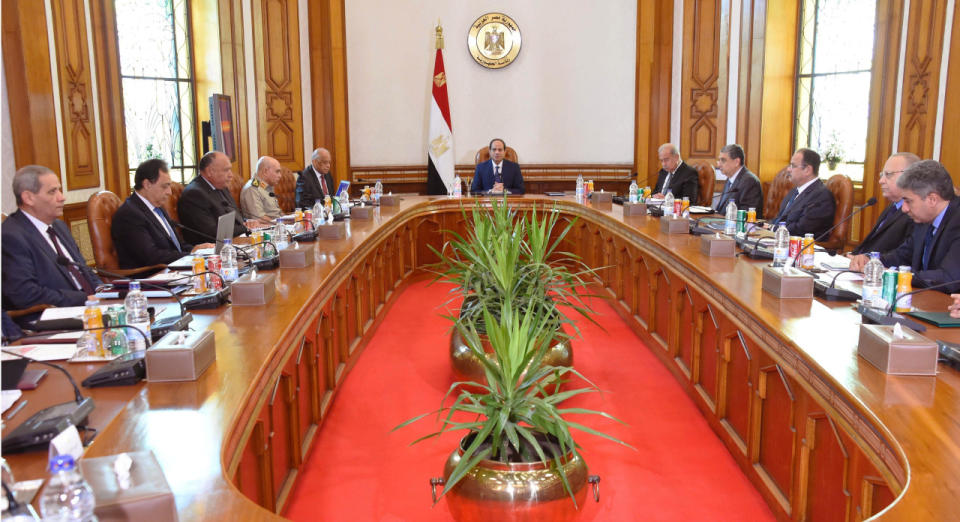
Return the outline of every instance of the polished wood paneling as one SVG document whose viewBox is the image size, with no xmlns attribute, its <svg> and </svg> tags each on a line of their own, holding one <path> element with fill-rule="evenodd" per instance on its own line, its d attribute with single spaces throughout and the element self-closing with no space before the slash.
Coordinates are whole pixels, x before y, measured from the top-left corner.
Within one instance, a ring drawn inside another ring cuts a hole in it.
<svg viewBox="0 0 960 522">
<path fill-rule="evenodd" d="M 945 91 L 945 100 L 941 144 L 940 160 L 951 174 L 955 185 L 960 186 L 960 147 L 956 146 L 960 141 L 960 118 L 954 117 L 960 113 L 960 8 L 955 6 L 953 14 L 952 27 L 952 35 L 950 45 L 950 53 Z"/>
<path fill-rule="evenodd" d="M 252 2 L 253 20 L 254 55 L 257 101 L 257 124 L 260 155 L 273 156 L 283 167 L 293 170 L 303 169 L 303 123 L 301 86 L 298 4 L 297 0 L 261 0 Z"/>
<path fill-rule="evenodd" d="M 11 136 L 4 138 L 11 139 L 17 168 L 31 164 L 43 165 L 58 173 L 61 169 L 54 104 L 50 54 L 47 37 L 47 18 L 43 2 L 31 0 L 10 0 L 2 2 L 2 43 L 3 63 L 10 114 Z"/>
<path fill-rule="evenodd" d="M 101 167 L 103 172 L 104 188 L 119 195 L 124 195 L 131 192 L 124 121 L 123 104 L 116 101 L 122 99 L 122 92 L 120 80 L 120 67 L 114 2 L 106 1 L 90 1 L 89 5 L 91 16 L 91 30 L 96 67 L 97 89 L 96 95 L 99 103 L 100 113 L 101 146 L 103 150 L 103 163 Z"/>
<path fill-rule="evenodd" d="M 778 0 L 766 3 L 766 24 L 765 35 L 772 35 L 764 40 L 764 49 L 762 97 L 762 112 L 760 118 L 760 135 L 762 139 L 759 165 L 746 165 L 764 181 L 771 181 L 788 163 L 793 151 L 796 61 L 799 19 L 799 0 Z"/>
<path fill-rule="evenodd" d="M 57 64 L 66 166 L 66 191 L 100 186 L 100 176 L 95 121 L 96 116 L 93 98 L 92 74 L 88 51 L 88 31 L 83 0 L 64 0 L 51 3 L 51 15 L 53 24 Z"/>
<path fill-rule="evenodd" d="M 240 175 L 241 179 L 249 179 L 252 175 L 252 167 L 249 163 L 250 149 L 248 121 L 250 117 L 247 104 L 247 91 L 246 64 L 244 60 L 244 40 L 251 35 L 244 33 L 242 10 L 242 3 L 231 0 L 219 0 L 219 22 L 221 78 L 223 93 L 231 98 L 231 107 L 234 117 L 233 123 L 237 154 L 232 166 L 234 172 Z"/>
<path fill-rule="evenodd" d="M 940 75 L 942 49 L 944 34 L 944 21 L 946 17 L 946 0 L 912 0 L 910 6 L 907 37 L 904 43 L 906 49 L 903 74 L 902 99 L 900 110 L 899 149 L 914 152 L 924 159 L 932 156 Z"/>
<path fill-rule="evenodd" d="M 683 5 L 683 58 L 681 83 L 680 146 L 682 157 L 691 160 L 714 160 L 725 143 L 728 80 L 730 0 L 684 0 Z"/>
<path fill-rule="evenodd" d="M 735 140 L 743 146 L 745 155 L 745 165 L 760 165 L 760 154 L 763 137 L 760 133 L 763 96 L 763 86 L 765 57 L 764 50 L 767 36 L 766 29 L 766 0 L 742 0 L 740 18 L 740 40 L 737 103 L 737 134 Z"/>
<path fill-rule="evenodd" d="M 673 22 L 674 0 L 637 0 L 637 42 L 635 107 L 634 172 L 638 174 L 638 184 L 654 186 L 656 182 L 656 174 L 660 167 L 656 153 L 657 146 L 670 140 L 672 72 Z"/>
<path fill-rule="evenodd" d="M 324 147 L 331 151 L 332 158 L 331 172 L 335 181 L 349 179 L 350 169 L 347 82 L 344 0 L 321 0 L 308 3 L 311 81 L 313 118 L 312 122 L 315 147 Z"/>
<path fill-rule="evenodd" d="M 880 203 L 864 210 L 860 221 L 860 237 L 865 237 L 888 202 L 883 199 L 878 183 L 876 174 L 881 171 L 886 160 L 892 152 L 892 140 L 896 107 L 897 78 L 899 65 L 901 25 L 903 17 L 903 4 L 897 0 L 878 0 L 876 12 L 875 37 L 871 77 L 869 122 L 867 129 L 867 147 L 865 158 L 862 197 L 864 201 L 875 196 Z M 911 150 L 900 147 L 897 152 Z"/>
</svg>

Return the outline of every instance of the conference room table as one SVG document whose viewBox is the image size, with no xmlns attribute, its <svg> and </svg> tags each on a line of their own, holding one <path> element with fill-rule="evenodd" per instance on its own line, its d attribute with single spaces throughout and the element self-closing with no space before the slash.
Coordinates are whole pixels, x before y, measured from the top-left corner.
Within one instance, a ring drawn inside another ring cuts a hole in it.
<svg viewBox="0 0 960 522">
<path fill-rule="evenodd" d="M 768 261 L 703 255 L 698 236 L 662 233 L 656 216 L 624 216 L 620 205 L 601 208 L 566 197 L 527 195 L 507 198 L 519 210 L 552 208 L 572 227 L 563 245 L 599 271 L 599 284 L 621 316 L 670 371 L 779 519 L 858 520 L 880 513 L 884 520 L 955 519 L 960 487 L 960 379 L 957 371 L 940 363 L 937 376 L 888 376 L 857 355 L 860 317 L 849 303 L 804 299 L 778 299 L 761 289 L 761 269 Z M 308 243 L 312 265 L 274 270 L 276 294 L 267 304 L 196 311 L 190 329 L 209 329 L 215 334 L 216 360 L 196 382 L 144 382 L 131 386 L 82 390 L 97 403 L 88 423 L 96 432 L 85 458 L 148 450 L 156 456 L 174 495 L 180 520 L 275 519 L 280 516 L 313 440 L 341 386 L 394 299 L 409 281 L 423 276 L 452 230 L 463 234 L 468 222 L 463 210 L 488 199 L 404 196 L 394 205 L 377 207 L 369 219 L 347 219 L 344 238 Z M 51 371 L 36 390 L 23 393 L 29 404 L 4 427 L 7 432 L 41 408 L 70 400 L 72 393 L 65 377 Z M 46 451 L 6 456 L 18 481 L 45 477 Z M 935 291 L 914 295 L 915 308 L 944 311 L 950 298 Z M 929 327 L 926 337 L 960 342 L 960 330 Z M 78 382 L 98 368 L 99 364 L 64 363 Z"/>
</svg>

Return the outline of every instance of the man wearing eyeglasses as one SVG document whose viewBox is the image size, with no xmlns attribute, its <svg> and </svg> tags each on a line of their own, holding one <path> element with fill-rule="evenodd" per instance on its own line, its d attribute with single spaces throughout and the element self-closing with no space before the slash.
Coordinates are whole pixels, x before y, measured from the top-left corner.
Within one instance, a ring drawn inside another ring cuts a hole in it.
<svg viewBox="0 0 960 522">
<path fill-rule="evenodd" d="M 914 223 L 907 214 L 901 211 L 902 203 L 902 191 L 897 185 L 897 180 L 905 169 L 920 160 L 917 155 L 909 152 L 902 152 L 891 155 L 885 163 L 882 171 L 879 175 L 878 183 L 884 198 L 891 202 L 880 215 L 871 230 L 858 247 L 847 256 L 851 259 L 850 269 L 860 272 L 869 259 L 869 252 L 878 252 L 882 254 L 895 249 L 904 242 L 907 236 L 913 229 Z"/>
<path fill-rule="evenodd" d="M 791 235 L 798 236 L 813 234 L 815 238 L 820 238 L 832 226 L 835 215 L 836 204 L 832 193 L 818 177 L 818 171 L 820 163 L 820 155 L 811 149 L 801 148 L 795 152 L 788 167 L 790 179 L 795 188 L 789 192 L 782 202 L 778 213 L 775 218 L 769 221 L 771 226 L 784 221 Z"/>
</svg>

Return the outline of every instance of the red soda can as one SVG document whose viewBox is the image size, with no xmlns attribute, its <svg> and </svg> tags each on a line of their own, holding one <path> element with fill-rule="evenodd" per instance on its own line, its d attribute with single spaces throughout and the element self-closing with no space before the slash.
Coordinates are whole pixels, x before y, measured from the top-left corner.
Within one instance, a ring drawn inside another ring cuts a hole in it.
<svg viewBox="0 0 960 522">
<path fill-rule="evenodd" d="M 222 271 L 221 255 L 215 254 L 211 255 L 205 256 L 206 262 L 206 271 L 215 272 L 219 275 Z M 212 290 L 222 290 L 222 282 L 220 278 L 211 274 L 208 278 L 208 288 Z"/>
<path fill-rule="evenodd" d="M 788 258 L 791 259 L 795 259 L 799 256 L 802 245 L 802 238 L 798 236 L 790 236 Z"/>
<path fill-rule="evenodd" d="M 678 199 L 675 199 L 674 204 L 674 208 L 673 215 L 676 217 L 680 217 L 682 214 L 683 205 L 682 200 Z"/>
<path fill-rule="evenodd" d="M 313 229 L 313 221 L 312 210 L 309 209 L 304 212 L 304 230 L 309 231 Z"/>
</svg>

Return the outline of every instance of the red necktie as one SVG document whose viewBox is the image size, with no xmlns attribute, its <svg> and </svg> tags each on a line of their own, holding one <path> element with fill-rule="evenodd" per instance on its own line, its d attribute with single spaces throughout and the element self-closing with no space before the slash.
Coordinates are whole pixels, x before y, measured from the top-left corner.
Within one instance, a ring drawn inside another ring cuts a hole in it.
<svg viewBox="0 0 960 522">
<path fill-rule="evenodd" d="M 67 264 L 66 266 L 68 270 L 80 285 L 82 290 L 88 295 L 94 294 L 95 290 L 84 274 L 80 271 L 78 267 L 73 264 Z M 49 226 L 47 232 L 51 239 L 58 255 L 67 259 L 67 260 L 71 260 L 70 256 L 66 256 L 61 248 L 53 226 Z"/>
<path fill-rule="evenodd" d="M 329 192 L 325 182 L 325 176 L 321 173 L 317 172 L 321 184 L 322 190 L 324 195 L 329 195 Z"/>
</svg>

